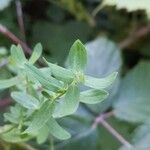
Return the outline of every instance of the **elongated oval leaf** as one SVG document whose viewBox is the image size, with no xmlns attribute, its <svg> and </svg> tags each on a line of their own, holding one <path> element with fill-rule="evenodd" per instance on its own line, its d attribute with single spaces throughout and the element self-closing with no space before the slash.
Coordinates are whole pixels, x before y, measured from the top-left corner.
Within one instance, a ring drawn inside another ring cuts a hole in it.
<svg viewBox="0 0 150 150">
<path fill-rule="evenodd" d="M 60 89 L 58 88 L 62 87 L 62 84 L 54 78 L 50 76 L 48 78 L 48 76 L 43 74 L 40 70 L 33 66 L 34 65 L 25 64 L 25 68 L 27 73 L 29 73 L 36 79 L 40 82 L 42 86 L 49 90 L 53 91 L 54 89 L 54 91 Z"/>
<path fill-rule="evenodd" d="M 23 92 L 12 92 L 11 95 L 12 98 L 17 102 L 24 107 L 28 109 L 33 109 L 34 110 L 39 108 L 40 104 L 38 100 L 34 97 Z"/>
<path fill-rule="evenodd" d="M 108 94 L 109 93 L 103 90 L 99 90 L 91 89 L 92 90 L 88 90 L 80 93 L 80 102 L 86 103 L 89 104 L 95 104 L 100 102 L 107 98 Z"/>
<path fill-rule="evenodd" d="M 77 110 L 79 103 L 79 90 L 77 86 L 75 85 L 71 85 L 68 89 L 65 96 L 63 103 L 59 104 L 58 105 L 57 111 L 54 113 L 54 117 L 61 117 L 66 116 L 72 114 Z"/>
<path fill-rule="evenodd" d="M 17 46 L 13 45 L 11 47 L 11 54 L 12 58 L 16 63 L 17 65 L 21 65 L 26 62 L 26 58 L 22 49 L 20 45 Z"/>
<path fill-rule="evenodd" d="M 55 119 L 51 117 L 47 123 L 48 129 L 49 127 L 49 132 L 55 137 L 61 140 L 65 140 L 71 137 L 70 133 L 65 130 L 57 123 Z"/>
<path fill-rule="evenodd" d="M 15 85 L 20 82 L 18 78 L 19 77 L 15 77 L 8 79 L 4 80 L 0 80 L 0 90 L 3 89 L 5 89 Z"/>
<path fill-rule="evenodd" d="M 46 101 L 41 107 L 40 109 L 36 111 L 34 115 L 30 125 L 29 126 L 24 132 L 25 133 L 33 134 L 37 133 L 37 131 L 43 127 L 47 122 L 52 115 L 52 113 L 54 109 L 54 103 L 50 102 L 51 101 Z"/>
<path fill-rule="evenodd" d="M 34 64 L 40 57 L 42 53 L 42 47 L 41 43 L 40 43 L 36 44 L 36 46 L 34 48 L 34 50 L 29 60 L 29 63 Z"/>
<path fill-rule="evenodd" d="M 69 83 L 73 80 L 74 76 L 73 72 L 72 72 L 69 70 L 54 64 L 48 62 L 44 59 L 46 63 L 47 63 L 50 68 L 53 75 L 58 79 L 64 82 Z"/>
<path fill-rule="evenodd" d="M 78 41 L 75 41 L 70 50 L 68 58 L 68 67 L 76 71 L 83 71 L 85 69 L 87 62 L 87 54 L 85 46 L 82 44 L 80 40 L 76 40 Z"/>
<path fill-rule="evenodd" d="M 117 72 L 115 72 L 113 73 L 107 77 L 106 78 L 102 78 L 98 79 L 100 78 L 96 78 L 89 76 L 85 76 L 85 85 L 92 88 L 99 89 L 103 89 L 108 87 L 113 83 L 116 78 L 117 74 Z"/>
</svg>

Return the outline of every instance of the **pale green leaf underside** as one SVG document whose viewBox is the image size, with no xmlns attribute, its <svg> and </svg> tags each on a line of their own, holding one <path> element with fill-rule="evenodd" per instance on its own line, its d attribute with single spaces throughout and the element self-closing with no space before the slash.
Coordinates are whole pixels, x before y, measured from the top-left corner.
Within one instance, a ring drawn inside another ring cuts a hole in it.
<svg viewBox="0 0 150 150">
<path fill-rule="evenodd" d="M 17 46 L 13 45 L 11 47 L 11 55 L 13 59 L 16 63 L 18 65 L 20 65 L 26 62 L 27 61 L 23 51 L 20 45 Z"/>
<path fill-rule="evenodd" d="M 35 110 L 39 108 L 40 104 L 38 100 L 34 97 L 23 92 L 12 92 L 11 95 L 12 98 L 17 102 L 24 107 L 28 109 L 32 109 Z"/>
<path fill-rule="evenodd" d="M 54 114 L 54 117 L 61 117 L 69 115 L 73 113 L 77 110 L 79 103 L 79 90 L 77 86 L 75 85 L 71 85 L 68 89 L 65 96 L 63 103 L 59 105 L 60 107 L 59 106 L 57 110 Z"/>
<path fill-rule="evenodd" d="M 27 135 L 21 136 L 21 135 L 20 131 L 16 128 L 15 128 L 11 130 L 2 134 L 1 133 L 1 138 L 6 141 L 8 142 L 15 143 L 24 142 L 29 140 L 33 137 L 29 135 Z"/>
<path fill-rule="evenodd" d="M 20 82 L 18 78 L 19 77 L 13 77 L 13 78 L 2 80 L 0 80 L 0 89 L 5 89 L 15 85 L 19 83 Z"/>
<path fill-rule="evenodd" d="M 52 115 L 52 113 L 54 109 L 54 104 L 52 102 L 46 101 L 41 107 L 40 109 L 36 111 L 33 117 L 33 119 L 30 124 L 28 128 L 26 129 L 24 133 L 34 134 L 38 132 L 37 131 L 43 127 L 47 122 Z"/>
<path fill-rule="evenodd" d="M 36 46 L 34 48 L 34 50 L 29 60 L 29 63 L 34 64 L 40 57 L 42 53 L 42 45 L 40 43 L 36 44 Z"/>
<path fill-rule="evenodd" d="M 102 78 L 98 79 L 100 78 L 96 78 L 89 76 L 85 76 L 85 83 L 84 84 L 89 87 L 96 89 L 102 89 L 107 88 L 113 83 L 116 78 L 117 74 L 117 72 L 115 72 L 105 78 Z"/>
<path fill-rule="evenodd" d="M 80 102 L 86 103 L 89 104 L 95 104 L 100 102 L 107 98 L 108 94 L 109 93 L 103 90 L 99 90 L 91 89 L 92 90 L 88 90 L 80 93 Z"/>
<path fill-rule="evenodd" d="M 58 90 L 62 85 L 61 83 L 54 78 L 50 76 L 49 77 L 41 72 L 41 71 L 32 65 L 26 64 L 25 63 L 25 67 L 27 74 L 30 73 L 31 75 L 32 76 L 38 81 L 42 84 L 41 85 L 49 90 Z"/>
<path fill-rule="evenodd" d="M 141 122 L 150 121 L 150 83 L 149 85 L 150 77 L 150 63 L 146 61 L 142 61 L 136 66 L 126 75 L 122 81 L 122 82 L 118 96 L 117 102 L 114 105 L 114 112 L 115 116 L 121 119 L 126 120 L 132 122 Z"/>
<path fill-rule="evenodd" d="M 50 63 L 45 60 L 48 65 L 50 68 L 53 75 L 59 80 L 64 81 L 62 82 L 67 82 L 67 83 L 72 81 L 74 77 L 74 74 L 69 70 L 54 64 Z"/>
<path fill-rule="evenodd" d="M 47 123 L 48 129 L 49 127 L 49 132 L 55 137 L 61 140 L 65 140 L 71 137 L 70 133 L 65 130 L 57 123 L 55 119 L 51 117 Z"/>
<path fill-rule="evenodd" d="M 77 71 L 83 71 L 85 69 L 87 62 L 87 53 L 85 47 L 81 42 L 82 41 L 78 40 L 76 41 L 75 41 L 70 50 L 68 58 L 68 64 L 69 68 L 74 70 Z"/>
</svg>

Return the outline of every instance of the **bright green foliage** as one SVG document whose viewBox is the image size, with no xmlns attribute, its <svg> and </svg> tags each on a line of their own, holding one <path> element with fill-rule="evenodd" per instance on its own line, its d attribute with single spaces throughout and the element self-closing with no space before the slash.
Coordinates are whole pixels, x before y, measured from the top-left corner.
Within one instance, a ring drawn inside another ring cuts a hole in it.
<svg viewBox="0 0 150 150">
<path fill-rule="evenodd" d="M 54 118 L 59 118 L 70 115 L 76 112 L 79 106 L 79 102 L 90 104 L 94 104 L 103 101 L 109 94 L 103 89 L 106 88 L 112 84 L 116 77 L 117 73 L 114 73 L 107 77 L 102 79 L 100 79 L 84 75 L 84 70 L 86 66 L 87 62 L 87 55 L 85 46 L 81 43 L 78 39 L 72 46 L 68 57 L 68 61 L 69 69 L 64 68 L 46 61 L 44 58 L 44 60 L 49 67 L 39 68 L 32 65 L 37 61 L 41 54 L 42 48 L 41 44 L 37 44 L 34 49 L 33 53 L 28 61 L 25 56 L 20 46 L 11 46 L 11 67 L 16 69 L 13 70 L 17 76 L 13 78 L 6 80 L 1 81 L 1 89 L 7 88 L 16 85 L 15 91 L 12 91 L 11 96 L 17 103 L 16 105 L 10 108 L 10 112 L 4 115 L 6 121 L 10 122 L 12 129 L 9 129 L 7 133 L 3 132 L 0 136 L 3 140 L 11 142 L 17 142 L 26 141 L 32 138 L 36 138 L 38 143 L 42 143 L 46 141 L 50 134 L 59 139 L 64 140 L 70 138 L 70 134 L 61 127 Z M 85 91 L 80 92 L 80 86 L 83 85 L 92 88 Z M 16 84 L 19 82 L 21 84 Z"/>
</svg>

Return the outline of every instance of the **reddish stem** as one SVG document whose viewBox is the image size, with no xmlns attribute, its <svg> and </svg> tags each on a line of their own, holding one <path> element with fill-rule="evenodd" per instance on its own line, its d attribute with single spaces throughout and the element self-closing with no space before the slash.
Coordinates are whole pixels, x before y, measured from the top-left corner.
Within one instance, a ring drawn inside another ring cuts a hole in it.
<svg viewBox="0 0 150 150">
<path fill-rule="evenodd" d="M 120 134 L 106 121 L 104 120 L 107 118 L 111 117 L 113 114 L 112 110 L 111 112 L 109 112 L 102 114 L 97 117 L 96 118 L 94 122 L 92 127 L 94 128 L 98 125 L 96 124 L 100 124 L 105 128 L 119 141 L 121 142 L 119 143 L 121 143 L 128 148 L 130 148 L 133 146 Z"/>
<path fill-rule="evenodd" d="M 20 44 L 22 46 L 26 53 L 31 54 L 32 50 L 21 40 L 17 37 L 4 26 L 1 24 L 0 25 L 0 32 L 15 43 L 18 44 Z"/>
</svg>

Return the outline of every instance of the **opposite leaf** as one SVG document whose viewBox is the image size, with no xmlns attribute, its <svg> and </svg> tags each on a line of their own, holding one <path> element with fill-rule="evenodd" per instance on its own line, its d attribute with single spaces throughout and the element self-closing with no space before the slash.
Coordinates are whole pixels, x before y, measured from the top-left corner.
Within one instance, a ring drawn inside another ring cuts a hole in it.
<svg viewBox="0 0 150 150">
<path fill-rule="evenodd" d="M 36 46 L 34 48 L 34 50 L 29 60 L 29 63 L 34 64 L 40 57 L 42 53 L 42 45 L 40 43 L 36 44 Z"/>
<path fill-rule="evenodd" d="M 69 133 L 65 130 L 56 122 L 54 118 L 51 117 L 47 123 L 47 127 L 49 128 L 49 132 L 55 137 L 61 140 L 65 140 L 71 137 L 70 133 Z"/>
<path fill-rule="evenodd" d="M 15 85 L 20 82 L 18 78 L 19 77 L 14 77 L 10 79 L 0 80 L 0 90 L 3 89 L 5 89 Z"/>
<path fill-rule="evenodd" d="M 48 75 L 43 74 L 40 70 L 32 65 L 26 64 L 25 65 L 26 72 L 31 74 L 31 76 L 33 76 L 36 80 L 40 82 L 42 86 L 51 91 L 56 90 L 58 90 L 62 85 L 59 81 L 49 75 L 49 78 Z"/>
<path fill-rule="evenodd" d="M 26 108 L 29 109 L 35 110 L 39 108 L 40 104 L 38 100 L 34 97 L 23 92 L 12 92 L 11 95 L 12 98 L 21 105 Z"/>
<path fill-rule="evenodd" d="M 98 90 L 92 89 L 90 90 L 86 90 L 88 91 L 81 92 L 80 97 L 80 102 L 86 103 L 89 104 L 95 104 L 100 102 L 107 98 L 108 94 L 107 92 L 103 90 Z"/>
<path fill-rule="evenodd" d="M 77 86 L 75 85 L 71 85 L 68 89 L 65 96 L 63 103 L 60 104 L 57 110 L 54 115 L 54 117 L 61 117 L 66 116 L 72 114 L 77 110 L 79 103 L 79 90 Z"/>
<path fill-rule="evenodd" d="M 46 101 L 41 107 L 39 110 L 37 110 L 33 116 L 33 118 L 29 126 L 24 132 L 24 133 L 35 134 L 36 134 L 38 130 L 42 128 L 47 122 L 52 115 L 52 113 L 54 109 L 54 103 L 50 102 L 51 101 Z"/>
<path fill-rule="evenodd" d="M 102 78 L 98 79 L 100 78 L 96 78 L 89 76 L 85 76 L 85 85 L 92 88 L 97 89 L 103 89 L 108 87 L 113 83 L 116 78 L 117 74 L 117 72 L 115 72 L 113 73 L 107 77 L 106 78 Z"/>
<path fill-rule="evenodd" d="M 70 50 L 68 58 L 68 66 L 70 69 L 74 69 L 73 70 L 78 72 L 79 71 L 84 71 L 85 68 L 87 63 L 87 54 L 85 46 L 82 44 L 80 40 L 76 40 L 78 41 L 75 41 Z"/>
<path fill-rule="evenodd" d="M 73 72 L 72 72 L 69 70 L 54 64 L 48 62 L 44 59 L 46 63 L 47 63 L 50 68 L 52 73 L 57 79 L 67 83 L 71 83 L 69 82 L 73 81 L 74 76 Z"/>
</svg>

